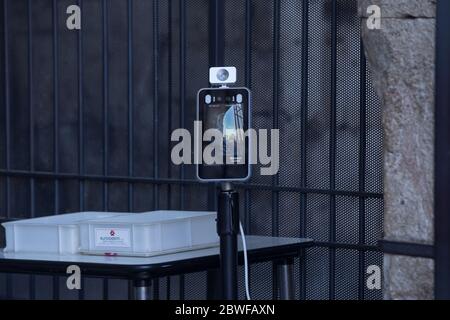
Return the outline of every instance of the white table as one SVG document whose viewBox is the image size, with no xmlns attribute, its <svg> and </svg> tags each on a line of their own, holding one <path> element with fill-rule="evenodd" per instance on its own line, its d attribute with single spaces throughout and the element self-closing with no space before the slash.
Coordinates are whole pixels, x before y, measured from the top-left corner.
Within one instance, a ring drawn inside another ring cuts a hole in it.
<svg viewBox="0 0 450 320">
<path fill-rule="evenodd" d="M 210 248 L 149 257 L 94 256 L 81 254 L 73 255 L 44 254 L 32 253 L 9 253 L 0 251 L 0 273 L 15 273 L 57 275 L 67 276 L 66 271 L 69 265 L 76 265 L 80 267 L 82 276 L 95 276 L 133 280 L 135 299 L 145 299 L 149 297 L 151 279 L 166 276 L 209 270 L 219 268 L 219 246 Z M 282 299 L 293 299 L 293 258 L 299 256 L 300 251 L 312 245 L 313 240 L 309 239 L 251 236 L 246 236 L 249 262 L 256 262 L 273 261 L 277 263 L 280 288 L 280 295 Z M 242 249 L 239 245 L 239 264 L 243 263 Z"/>
</svg>

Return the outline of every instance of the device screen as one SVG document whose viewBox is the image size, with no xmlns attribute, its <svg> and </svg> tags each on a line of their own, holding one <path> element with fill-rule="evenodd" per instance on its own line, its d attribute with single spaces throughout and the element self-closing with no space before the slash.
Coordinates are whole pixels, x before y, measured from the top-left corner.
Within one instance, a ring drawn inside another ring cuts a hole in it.
<svg viewBox="0 0 450 320">
<path fill-rule="evenodd" d="M 245 180 L 249 175 L 249 170 L 248 139 L 245 133 L 248 129 L 249 121 L 249 93 L 247 89 L 233 88 L 221 89 L 205 89 L 199 92 L 199 113 L 198 111 L 199 119 L 202 123 L 202 136 L 210 129 L 214 129 L 220 133 L 221 141 L 216 141 L 215 145 L 221 147 L 207 150 L 216 160 L 221 159 L 221 162 L 207 163 L 203 158 L 203 163 L 199 165 L 198 172 L 199 178 L 205 180 Z M 209 145 L 211 145 L 211 141 L 203 141 L 202 146 L 202 154 Z"/>
</svg>

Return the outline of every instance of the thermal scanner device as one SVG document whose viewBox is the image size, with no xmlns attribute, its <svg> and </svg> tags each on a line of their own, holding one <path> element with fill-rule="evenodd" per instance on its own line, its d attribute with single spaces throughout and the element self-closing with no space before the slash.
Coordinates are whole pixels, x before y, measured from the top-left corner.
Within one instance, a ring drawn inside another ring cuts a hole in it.
<svg viewBox="0 0 450 320">
<path fill-rule="evenodd" d="M 220 238 L 220 269 L 222 281 L 223 300 L 234 300 L 238 298 L 237 275 L 238 256 L 237 235 L 240 232 L 244 250 L 246 296 L 250 300 L 247 255 L 245 237 L 242 226 L 239 222 L 239 193 L 233 188 L 233 182 L 246 181 L 251 177 L 251 134 L 247 134 L 251 128 L 251 93 L 247 88 L 241 87 L 234 88 L 227 85 L 236 83 L 237 72 L 235 67 L 210 67 L 209 78 L 212 87 L 199 90 L 197 98 L 197 122 L 196 135 L 201 137 L 200 147 L 196 151 L 197 158 L 196 165 L 198 179 L 204 182 L 220 182 L 221 187 L 218 194 L 217 227 L 217 232 Z"/>
<path fill-rule="evenodd" d="M 251 122 L 251 93 L 247 88 L 239 87 L 233 88 L 226 85 L 236 82 L 236 68 L 232 67 L 210 68 L 210 83 L 219 87 L 206 88 L 199 90 L 197 100 L 197 120 L 200 124 L 201 131 L 199 135 L 202 139 L 198 156 L 202 158 L 197 163 L 197 176 L 199 180 L 220 182 L 225 181 L 245 181 L 249 179 L 251 174 L 251 147 L 251 136 L 248 132 Z"/>
</svg>

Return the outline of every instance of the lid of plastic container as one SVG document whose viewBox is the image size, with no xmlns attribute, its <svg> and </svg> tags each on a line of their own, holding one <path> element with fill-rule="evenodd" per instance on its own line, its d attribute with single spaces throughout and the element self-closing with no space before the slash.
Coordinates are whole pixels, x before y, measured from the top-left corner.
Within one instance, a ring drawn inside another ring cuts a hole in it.
<svg viewBox="0 0 450 320">
<path fill-rule="evenodd" d="M 19 220 L 8 222 L 1 224 L 6 226 L 15 224 L 24 225 L 70 225 L 77 224 L 83 221 L 113 217 L 125 215 L 132 215 L 132 213 L 120 212 L 78 212 L 76 213 L 72 213 L 56 215 L 47 216 L 36 218 Z"/>
<path fill-rule="evenodd" d="M 146 224 L 159 223 L 167 221 L 196 218 L 197 217 L 216 216 L 216 212 L 194 211 L 186 211 L 164 210 L 159 211 L 154 211 L 131 215 L 114 217 L 97 219 L 88 221 L 83 221 L 84 224 L 91 223 L 103 223 L 101 224 L 109 223 L 132 223 Z"/>
</svg>

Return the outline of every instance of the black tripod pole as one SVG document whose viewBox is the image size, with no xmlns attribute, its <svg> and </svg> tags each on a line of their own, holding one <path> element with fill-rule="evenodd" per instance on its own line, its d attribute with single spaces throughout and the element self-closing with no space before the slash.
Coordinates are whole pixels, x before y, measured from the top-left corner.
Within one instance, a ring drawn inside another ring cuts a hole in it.
<svg viewBox="0 0 450 320">
<path fill-rule="evenodd" d="M 218 210 L 217 227 L 217 231 L 220 238 L 220 265 L 222 282 L 223 296 L 223 300 L 237 300 L 238 296 L 237 281 L 237 256 L 237 237 L 239 230 L 239 195 L 233 188 L 232 183 L 222 183 L 219 195 Z"/>
</svg>

